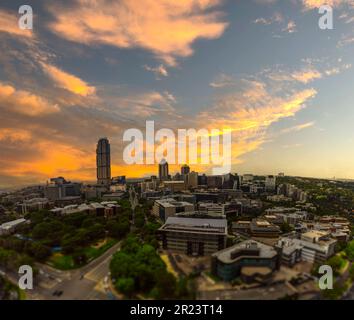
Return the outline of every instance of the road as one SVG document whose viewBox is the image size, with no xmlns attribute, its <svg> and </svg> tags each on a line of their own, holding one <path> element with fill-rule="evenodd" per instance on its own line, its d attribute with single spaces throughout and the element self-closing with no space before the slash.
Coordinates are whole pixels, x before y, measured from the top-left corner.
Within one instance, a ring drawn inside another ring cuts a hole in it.
<svg viewBox="0 0 354 320">
<path fill-rule="evenodd" d="M 53 268 L 47 265 L 41 264 L 37 265 L 40 271 L 34 282 L 34 286 L 33 290 L 26 290 L 27 299 L 32 300 L 108 300 L 113 298 L 114 296 L 109 287 L 109 265 L 113 254 L 120 249 L 120 243 L 117 243 L 103 254 L 82 268 L 68 271 L 61 271 Z M 18 275 L 6 273 L 10 281 L 17 283 Z M 63 292 L 60 296 L 52 295 L 57 291 Z"/>
</svg>

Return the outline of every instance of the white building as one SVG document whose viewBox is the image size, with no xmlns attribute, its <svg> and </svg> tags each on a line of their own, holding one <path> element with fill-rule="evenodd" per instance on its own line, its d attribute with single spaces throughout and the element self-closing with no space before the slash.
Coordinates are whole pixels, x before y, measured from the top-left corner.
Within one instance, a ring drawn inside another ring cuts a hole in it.
<svg viewBox="0 0 354 320">
<path fill-rule="evenodd" d="M 1 225 L 0 226 L 0 235 L 3 235 L 10 234 L 15 231 L 18 226 L 26 222 L 26 220 L 22 218 L 16 220 L 4 223 Z"/>
<path fill-rule="evenodd" d="M 329 258 L 334 255 L 335 251 L 335 247 L 337 243 L 337 240 L 330 238 L 328 234 L 324 232 L 316 231 L 310 231 L 312 232 L 307 232 L 302 235 L 301 239 L 282 238 L 281 241 L 289 241 L 296 245 L 301 246 L 302 248 L 301 256 L 302 260 L 307 261 L 311 263 L 323 263 Z"/>
</svg>

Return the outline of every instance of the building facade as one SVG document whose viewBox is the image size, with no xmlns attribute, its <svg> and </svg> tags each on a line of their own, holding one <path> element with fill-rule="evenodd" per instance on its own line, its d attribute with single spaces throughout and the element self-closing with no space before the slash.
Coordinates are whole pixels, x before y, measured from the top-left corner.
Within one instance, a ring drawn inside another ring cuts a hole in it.
<svg viewBox="0 0 354 320">
<path fill-rule="evenodd" d="M 169 167 L 167 161 L 164 159 L 163 158 L 159 164 L 159 179 L 160 181 L 164 181 L 169 179 Z"/>
<path fill-rule="evenodd" d="M 193 256 L 201 256 L 210 255 L 226 247 L 227 233 L 227 219 L 205 219 L 195 218 L 173 217 L 169 217 L 164 225 L 159 230 L 162 240 L 162 246 L 164 250 L 169 250 Z"/>
<path fill-rule="evenodd" d="M 280 266 L 279 256 L 277 252 L 273 247 L 251 240 L 247 240 L 221 251 L 217 252 L 212 255 L 212 273 L 225 281 L 231 281 L 241 275 L 242 270 L 245 268 L 254 268 L 255 273 L 260 272 L 258 273 L 268 274 L 279 268 Z"/>
</svg>

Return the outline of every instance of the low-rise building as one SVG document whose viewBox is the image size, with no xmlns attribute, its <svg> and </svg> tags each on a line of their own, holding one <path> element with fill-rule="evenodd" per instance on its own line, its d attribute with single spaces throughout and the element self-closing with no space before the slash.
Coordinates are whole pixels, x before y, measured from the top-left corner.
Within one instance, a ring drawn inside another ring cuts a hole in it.
<svg viewBox="0 0 354 320">
<path fill-rule="evenodd" d="M 232 223 L 232 232 L 234 233 L 238 233 L 248 235 L 250 234 L 250 227 L 251 221 L 237 221 Z"/>
<path fill-rule="evenodd" d="M 172 192 L 172 193 L 176 192 L 180 192 L 186 190 L 186 183 L 183 181 L 163 181 L 162 187 L 164 190 L 168 190 Z"/>
<path fill-rule="evenodd" d="M 20 218 L 22 219 L 19 219 L 4 223 L 0 225 L 0 235 L 5 235 L 10 234 L 16 231 L 16 228 L 26 222 L 26 219 Z"/>
<path fill-rule="evenodd" d="M 220 204 L 208 202 L 199 202 L 197 206 L 200 213 L 201 213 L 212 216 L 219 217 L 225 217 L 225 204 Z"/>
<path fill-rule="evenodd" d="M 215 253 L 212 256 L 211 270 L 214 275 L 225 281 L 231 281 L 242 274 L 243 270 L 245 272 L 244 276 L 255 278 L 269 275 L 275 270 L 279 268 L 280 264 L 277 251 L 272 247 L 253 240 L 248 240 L 228 248 Z M 254 268 L 252 270 L 248 268 Z"/>
<path fill-rule="evenodd" d="M 289 241 L 299 246 L 302 246 L 301 255 L 302 261 L 307 261 L 311 263 L 316 263 L 320 264 L 325 262 L 329 258 L 335 254 L 335 247 L 337 243 L 337 240 L 330 237 L 328 233 L 323 232 L 319 231 L 311 231 L 305 233 L 301 235 L 301 239 L 291 238 L 281 238 L 281 241 Z"/>
<path fill-rule="evenodd" d="M 281 255 L 281 263 L 289 267 L 293 267 L 298 262 L 302 261 L 302 252 L 303 246 L 297 241 L 293 241 L 292 239 L 288 238 L 283 238 L 276 243 L 276 248 L 278 248 L 278 251 Z"/>
<path fill-rule="evenodd" d="M 121 211 L 121 206 L 115 201 L 105 201 L 107 202 L 85 204 L 77 205 L 69 205 L 62 208 L 55 208 L 50 210 L 53 214 L 58 215 L 68 215 L 81 212 L 82 213 L 92 214 L 99 216 L 103 216 L 107 218 L 119 214 Z"/>
<path fill-rule="evenodd" d="M 279 227 L 265 220 L 257 219 L 253 219 L 250 224 L 250 235 L 254 237 L 269 238 L 277 238 L 280 234 L 281 232 Z"/>
<path fill-rule="evenodd" d="M 49 208 L 49 200 L 46 198 L 32 198 L 34 199 L 25 200 L 21 203 L 17 204 L 17 211 L 22 214 L 26 214 L 30 212 L 37 211 Z"/>
</svg>

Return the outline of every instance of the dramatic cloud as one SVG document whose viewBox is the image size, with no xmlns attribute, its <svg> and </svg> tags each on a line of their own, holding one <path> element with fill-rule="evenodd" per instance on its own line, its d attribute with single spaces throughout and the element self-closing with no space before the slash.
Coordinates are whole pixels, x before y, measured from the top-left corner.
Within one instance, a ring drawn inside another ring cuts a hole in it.
<svg viewBox="0 0 354 320">
<path fill-rule="evenodd" d="M 322 77 L 321 73 L 319 71 L 315 70 L 305 70 L 297 72 L 296 72 L 291 75 L 291 77 L 298 81 L 303 83 L 306 84 L 314 80 L 314 79 L 318 79 Z"/>
<path fill-rule="evenodd" d="M 216 98 L 214 107 L 209 110 L 202 112 L 197 118 L 201 123 L 206 124 L 210 123 L 209 128 L 228 128 L 232 130 L 233 134 L 233 163 L 237 163 L 240 161 L 239 157 L 244 154 L 258 148 L 267 138 L 266 132 L 270 125 L 284 118 L 293 116 L 305 107 L 306 102 L 315 96 L 317 92 L 313 89 L 307 89 L 295 92 L 289 96 L 285 97 L 274 95 L 273 90 L 261 81 L 240 80 L 234 82 L 235 88 L 241 88 L 238 92 L 222 94 Z"/>
<path fill-rule="evenodd" d="M 308 84 L 314 80 L 322 78 L 322 74 L 317 70 L 313 67 L 312 66 L 310 67 L 306 67 L 302 69 L 293 71 L 288 71 L 282 70 L 272 71 L 266 72 L 267 76 L 270 79 L 274 81 L 282 81 L 295 82 L 293 81 L 299 82 L 304 84 Z"/>
<path fill-rule="evenodd" d="M 31 138 L 31 133 L 26 130 L 20 129 L 4 128 L 0 128 L 0 141 L 15 142 L 19 142 L 17 141 L 24 142 L 28 142 Z"/>
<path fill-rule="evenodd" d="M 220 4 L 222 0 L 185 0 L 181 1 L 159 0 L 146 0 L 142 1 L 128 0 L 123 0 L 115 2 L 107 0 L 75 0 L 74 4 L 66 7 L 57 4 L 48 6 L 55 19 L 50 25 L 50 29 L 59 36 L 71 41 L 87 44 L 105 44 L 125 48 L 143 48 L 151 51 L 170 65 L 175 65 L 177 57 L 189 57 L 193 52 L 192 46 L 193 42 L 200 38 L 213 39 L 220 37 L 228 25 L 221 20 L 221 14 L 215 8 Z"/>
<path fill-rule="evenodd" d="M 52 65 L 41 63 L 42 67 L 45 72 L 54 82 L 58 87 L 65 89 L 71 92 L 84 97 L 94 94 L 96 90 L 94 87 L 90 86 L 84 81 L 79 78 L 60 69 Z"/>
</svg>

